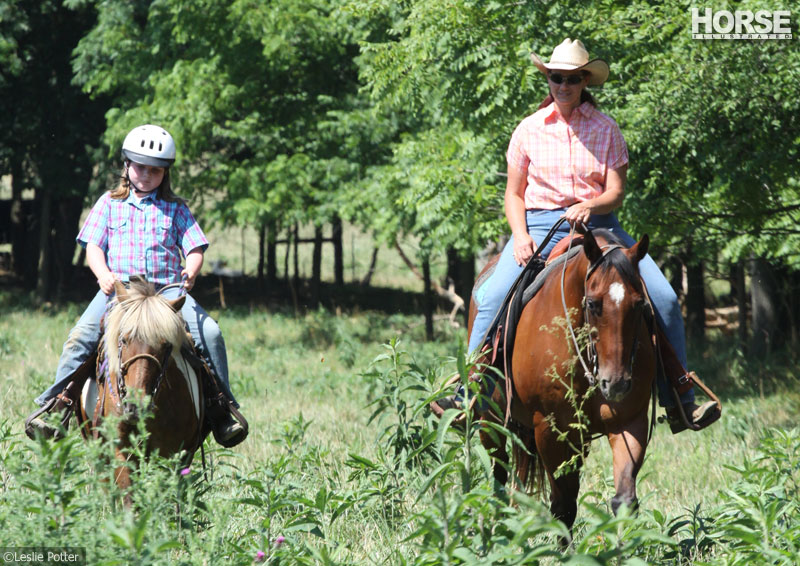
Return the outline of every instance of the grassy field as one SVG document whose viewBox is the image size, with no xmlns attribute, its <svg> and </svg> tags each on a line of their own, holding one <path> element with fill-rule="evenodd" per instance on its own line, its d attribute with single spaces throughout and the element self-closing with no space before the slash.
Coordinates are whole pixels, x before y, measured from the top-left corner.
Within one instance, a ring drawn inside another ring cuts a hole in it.
<svg viewBox="0 0 800 566">
<path fill-rule="evenodd" d="M 724 418 L 707 431 L 671 436 L 664 425 L 658 426 L 638 485 L 642 507 L 637 515 L 612 518 L 606 501 L 613 495 L 609 449 L 604 441 L 595 441 L 583 477 L 582 499 L 573 544 L 562 552 L 557 543 L 564 530 L 552 521 L 538 499 L 507 495 L 490 480 L 484 454 L 472 437 L 441 429 L 425 409 L 425 398 L 450 371 L 465 333 L 439 321 L 436 342 L 425 342 L 421 316 L 364 311 L 336 316 L 323 310 L 297 316 L 281 311 L 239 307 L 215 311 L 229 348 L 232 387 L 252 425 L 248 441 L 230 452 L 208 443 L 209 472 L 204 480 L 198 456 L 188 476 L 180 476 L 177 462 L 152 461 L 140 469 L 134 489 L 134 510 L 121 510 L 118 493 L 108 485 L 107 446 L 82 442 L 74 432 L 59 444 L 30 442 L 22 432 L 22 419 L 34 406 L 31 400 L 50 383 L 62 343 L 84 305 L 34 307 L 22 292 L 0 291 L 0 536 L 4 546 L 46 545 L 86 548 L 90 564 L 320 564 L 645 564 L 796 564 L 800 550 L 800 521 L 797 507 L 800 472 L 800 436 L 796 427 L 800 401 L 791 358 L 756 364 L 736 355 L 723 339 L 711 339 L 706 351 L 692 353 L 698 369 L 724 398 Z"/>
</svg>

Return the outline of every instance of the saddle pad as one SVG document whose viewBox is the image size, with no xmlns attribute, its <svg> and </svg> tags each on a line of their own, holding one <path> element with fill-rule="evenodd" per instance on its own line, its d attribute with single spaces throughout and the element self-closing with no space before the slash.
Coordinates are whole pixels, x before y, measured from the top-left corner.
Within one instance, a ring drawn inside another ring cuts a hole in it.
<svg viewBox="0 0 800 566">
<path fill-rule="evenodd" d="M 93 422 L 97 403 L 98 391 L 96 379 L 87 379 L 85 382 L 81 392 L 81 404 L 89 422 Z"/>
<path fill-rule="evenodd" d="M 196 416 L 199 421 L 200 417 L 200 384 L 196 373 L 194 369 L 187 361 L 183 355 L 173 353 L 172 358 L 173 361 L 186 380 L 188 389 L 190 393 L 195 410 Z"/>
<path fill-rule="evenodd" d="M 541 288 L 552 272 L 563 268 L 563 262 L 568 261 L 584 249 L 579 245 L 571 249 L 567 258 L 561 258 L 557 261 L 550 262 L 546 266 L 537 276 L 531 284 L 523 291 L 522 300 L 522 306 L 526 305 Z"/>
</svg>

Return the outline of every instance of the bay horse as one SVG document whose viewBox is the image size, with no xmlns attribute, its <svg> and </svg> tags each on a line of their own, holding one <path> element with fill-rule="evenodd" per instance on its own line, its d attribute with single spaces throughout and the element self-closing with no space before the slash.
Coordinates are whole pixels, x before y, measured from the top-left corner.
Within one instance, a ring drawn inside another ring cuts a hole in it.
<svg viewBox="0 0 800 566">
<path fill-rule="evenodd" d="M 636 478 L 642 464 L 648 439 L 648 407 L 656 373 L 657 356 L 651 331 L 653 323 L 649 304 L 637 266 L 647 252 L 649 241 L 647 236 L 627 250 L 609 231 L 595 230 L 584 235 L 581 252 L 550 259 L 555 268 L 538 292 L 523 309 L 518 323 L 511 356 L 513 392 L 509 415 L 511 427 L 525 444 L 530 456 L 522 450 L 514 450 L 515 472 L 528 491 L 542 486 L 546 475 L 550 489 L 550 512 L 570 529 L 576 517 L 580 466 L 588 451 L 592 437 L 606 435 L 613 453 L 613 473 L 616 492 L 610 503 L 615 514 L 622 504 L 636 507 Z M 482 430 L 481 439 L 488 451 L 506 465 L 510 461 L 504 442 Z M 577 348 L 564 326 L 589 328 L 589 345 Z M 494 477 L 503 485 L 508 479 L 507 468 L 495 462 Z M 491 394 L 496 407 L 505 407 L 505 393 L 497 386 Z M 474 294 L 470 309 L 470 330 L 477 310 Z M 497 420 L 497 416 L 485 413 L 481 418 Z M 564 463 L 575 464 L 559 470 Z"/>
<path fill-rule="evenodd" d="M 97 380 L 88 380 L 83 387 L 78 415 L 83 436 L 99 436 L 98 426 L 101 420 L 111 415 L 118 417 L 116 432 L 119 441 L 115 449 L 115 457 L 120 465 L 115 470 L 115 482 L 123 491 L 131 486 L 130 468 L 128 464 L 132 433 L 137 430 L 142 405 L 149 410 L 145 426 L 149 434 L 145 451 L 167 457 L 185 450 L 184 464 L 188 466 L 195 452 L 202 444 L 209 430 L 204 430 L 204 405 L 199 375 L 182 354 L 182 349 L 190 344 L 180 312 L 185 295 L 171 301 L 156 293 L 153 285 L 144 281 L 131 281 L 129 291 L 118 280 L 115 284 L 116 304 L 107 313 L 98 364 Z M 126 504 L 130 504 L 130 497 L 125 495 Z"/>
</svg>

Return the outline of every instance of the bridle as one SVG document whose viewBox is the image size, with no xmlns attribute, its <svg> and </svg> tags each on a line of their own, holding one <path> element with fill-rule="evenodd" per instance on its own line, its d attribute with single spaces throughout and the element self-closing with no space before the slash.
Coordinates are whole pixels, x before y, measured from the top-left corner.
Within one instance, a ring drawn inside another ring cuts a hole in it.
<svg viewBox="0 0 800 566">
<path fill-rule="evenodd" d="M 168 342 L 162 361 L 152 354 L 146 353 L 135 354 L 124 361 L 122 359 L 122 351 L 123 341 L 121 336 L 118 343 L 119 369 L 116 378 L 117 392 L 116 396 L 112 386 L 110 392 L 115 404 L 118 408 L 122 408 L 127 405 L 125 400 L 127 396 L 127 387 L 125 378 L 130 367 L 137 360 L 145 359 L 155 364 L 158 369 L 158 373 L 155 379 L 151 392 L 149 393 L 150 397 L 147 408 L 148 411 L 152 409 L 157 394 L 163 382 L 172 352 L 173 348 L 172 344 Z"/>
<path fill-rule="evenodd" d="M 590 386 L 594 387 L 597 383 L 597 376 L 599 369 L 599 358 L 593 331 L 589 333 L 589 341 L 586 347 L 589 364 L 584 360 L 584 356 L 580 353 L 582 349 L 573 328 L 569 314 L 569 310 L 566 304 L 565 279 L 566 266 L 573 243 L 575 229 L 574 225 L 570 232 L 570 240 L 568 248 L 564 256 L 561 279 L 561 296 L 567 325 L 579 360 L 584 370 L 584 375 Z M 610 244 L 599 248 L 604 251 L 600 257 L 588 267 L 584 280 L 584 295 L 582 301 L 584 320 L 588 320 L 590 312 L 585 293 L 591 276 L 604 261 L 609 254 L 624 247 L 618 244 Z M 639 345 L 639 329 L 646 309 L 637 307 L 638 312 L 629 362 L 627 369 L 632 376 L 633 370 L 633 365 Z M 584 225 L 584 230 L 589 231 Z"/>
</svg>

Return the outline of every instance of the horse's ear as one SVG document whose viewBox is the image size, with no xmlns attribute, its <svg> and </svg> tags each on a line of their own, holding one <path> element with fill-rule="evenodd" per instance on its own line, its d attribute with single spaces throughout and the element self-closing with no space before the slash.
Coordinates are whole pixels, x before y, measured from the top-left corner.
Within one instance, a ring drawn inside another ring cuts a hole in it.
<svg viewBox="0 0 800 566">
<path fill-rule="evenodd" d="M 649 236 L 646 234 L 644 234 L 639 242 L 638 242 L 628 250 L 628 254 L 629 258 L 632 262 L 637 264 L 644 258 L 648 251 L 649 247 Z"/>
<path fill-rule="evenodd" d="M 587 231 L 584 237 L 583 246 L 584 252 L 589 260 L 590 264 L 593 264 L 600 260 L 602 256 L 602 251 L 591 231 Z"/>
<path fill-rule="evenodd" d="M 175 312 L 180 312 L 186 300 L 186 296 L 185 295 L 173 300 L 168 301 Z"/>
<path fill-rule="evenodd" d="M 128 299 L 128 294 L 127 290 L 123 284 L 119 281 L 115 280 L 113 285 L 117 298 L 118 304 Z"/>
</svg>

